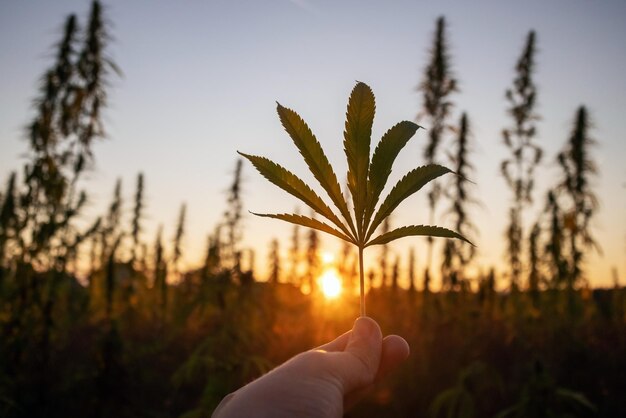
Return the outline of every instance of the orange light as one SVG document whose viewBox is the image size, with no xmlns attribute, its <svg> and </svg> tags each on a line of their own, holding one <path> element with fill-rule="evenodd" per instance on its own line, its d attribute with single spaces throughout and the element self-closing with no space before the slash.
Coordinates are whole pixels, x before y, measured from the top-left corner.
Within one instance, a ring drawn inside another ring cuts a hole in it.
<svg viewBox="0 0 626 418">
<path fill-rule="evenodd" d="M 324 252 L 321 257 L 322 261 L 324 265 L 328 265 L 332 264 L 335 260 L 335 256 L 333 253 L 329 252 Z"/>
<path fill-rule="evenodd" d="M 319 281 L 320 287 L 325 298 L 330 299 L 335 299 L 341 294 L 342 290 L 342 281 L 335 269 L 328 269 L 320 276 Z"/>
</svg>

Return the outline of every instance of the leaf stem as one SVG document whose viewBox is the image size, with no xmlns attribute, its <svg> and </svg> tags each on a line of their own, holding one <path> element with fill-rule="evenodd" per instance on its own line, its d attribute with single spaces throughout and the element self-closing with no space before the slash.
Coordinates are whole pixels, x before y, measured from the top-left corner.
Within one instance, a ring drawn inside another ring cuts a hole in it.
<svg viewBox="0 0 626 418">
<path fill-rule="evenodd" d="M 359 261 L 360 283 L 360 316 L 365 318 L 366 314 L 366 310 L 364 290 L 364 274 L 363 251 L 363 247 L 359 245 Z"/>
</svg>

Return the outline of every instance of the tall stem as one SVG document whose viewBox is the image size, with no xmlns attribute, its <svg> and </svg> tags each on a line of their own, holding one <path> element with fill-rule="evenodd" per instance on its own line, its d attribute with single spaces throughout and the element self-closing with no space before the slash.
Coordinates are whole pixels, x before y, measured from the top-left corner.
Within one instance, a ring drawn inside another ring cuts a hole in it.
<svg viewBox="0 0 626 418">
<path fill-rule="evenodd" d="M 365 285 L 364 284 L 364 274 L 363 251 L 363 247 L 359 247 L 359 263 L 360 269 L 359 267 L 360 277 L 360 316 L 365 318 L 366 314 L 365 298 L 364 289 Z"/>
</svg>

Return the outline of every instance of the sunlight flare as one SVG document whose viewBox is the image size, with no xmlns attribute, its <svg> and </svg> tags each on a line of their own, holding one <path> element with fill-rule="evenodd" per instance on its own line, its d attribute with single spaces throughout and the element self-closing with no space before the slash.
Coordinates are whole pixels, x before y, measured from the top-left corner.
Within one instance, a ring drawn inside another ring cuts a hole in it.
<svg viewBox="0 0 626 418">
<path fill-rule="evenodd" d="M 341 294 L 342 290 L 342 281 L 335 269 L 328 269 L 320 276 L 319 281 L 320 287 L 325 298 L 328 299 L 335 299 Z"/>
<path fill-rule="evenodd" d="M 324 265 L 329 265 L 334 263 L 335 259 L 335 254 L 331 252 L 323 252 L 321 258 Z"/>
</svg>

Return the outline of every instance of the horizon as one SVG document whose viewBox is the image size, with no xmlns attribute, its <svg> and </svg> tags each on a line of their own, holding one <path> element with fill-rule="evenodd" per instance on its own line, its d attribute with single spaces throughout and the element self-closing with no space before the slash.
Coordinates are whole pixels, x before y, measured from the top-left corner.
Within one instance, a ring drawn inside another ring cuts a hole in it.
<svg viewBox="0 0 626 418">
<path fill-rule="evenodd" d="M 479 253 L 473 268 L 506 270 L 502 244 L 511 194 L 497 168 L 507 153 L 499 132 L 510 124 L 503 93 L 513 82 L 515 64 L 529 30 L 534 29 L 538 37 L 539 136 L 536 142 L 546 150 L 544 160 L 536 173 L 539 180 L 535 195 L 534 215 L 542 210 L 546 185 L 554 182 L 554 157 L 569 136 L 575 110 L 581 103 L 588 107 L 595 125 L 590 135 L 601 144 L 592 151 L 601 171 L 596 189 L 601 206 L 593 229 L 605 255 L 590 254 L 585 270 L 593 288 L 612 286 L 611 268 L 617 268 L 621 286 L 626 275 L 626 189 L 626 171 L 620 157 L 626 154 L 626 121 L 621 114 L 626 107 L 626 56 L 619 40 L 626 38 L 626 4 L 616 1 L 598 5 L 575 1 L 565 10 L 556 4 L 506 5 L 486 1 L 473 8 L 461 2 L 421 6 L 405 2 L 384 6 L 365 1 L 360 8 L 323 2 L 286 0 L 262 5 L 252 2 L 243 4 L 194 2 L 182 8 L 167 4 L 150 5 L 150 13 L 144 14 L 148 3 L 105 3 L 114 41 L 109 48 L 125 77 L 111 77 L 110 104 L 104 119 L 109 138 L 94 146 L 96 166 L 83 184 L 90 193 L 89 220 L 107 207 L 117 177 L 121 178 L 127 203 L 134 192 L 136 174 L 143 171 L 146 179 L 147 211 L 145 241 L 151 243 L 158 224 L 166 225 L 166 238 L 172 237 L 180 204 L 187 203 L 184 267 L 191 269 L 201 265 L 207 237 L 223 212 L 237 150 L 270 157 L 301 176 L 306 168 L 275 114 L 275 100 L 299 113 L 311 127 L 343 182 L 345 165 L 340 139 L 348 96 L 357 78 L 371 86 L 378 102 L 372 138 L 373 145 L 389 127 L 402 120 L 414 121 L 422 102 L 417 91 L 438 15 L 446 16 L 453 69 L 462 90 L 453 96 L 455 123 L 463 110 L 468 112 L 472 132 L 475 193 L 482 204 L 470 213 L 481 234 L 475 238 Z M 21 130 L 29 120 L 38 79 L 51 61 L 51 45 L 58 40 L 62 19 L 73 11 L 84 22 L 88 2 L 78 11 L 72 1 L 39 3 L 0 5 L 0 92 L 0 135 L 4 143 L 0 158 L 2 190 L 10 172 L 21 169 L 27 148 Z M 244 161 L 244 210 L 262 212 L 291 211 L 298 203 L 267 182 Z M 292 226 L 248 215 L 245 220 L 244 246 L 256 248 L 256 266 L 262 272 L 271 238 L 287 242 Z M 421 163 L 425 132 L 421 129 L 399 156 L 390 179 L 392 184 L 411 168 Z M 427 223 L 427 205 L 424 193 L 400 206 L 392 221 L 394 226 Z M 414 246 L 425 255 L 426 239 L 406 238 L 390 247 L 405 260 L 408 248 Z M 324 237 L 324 250 L 337 250 L 338 240 Z M 418 272 L 424 269 L 424 255 L 418 257 Z M 379 251 L 372 247 L 365 252 L 375 259 Z M 444 218 L 435 223 L 449 227 Z"/>
</svg>

